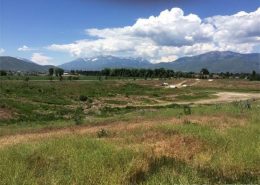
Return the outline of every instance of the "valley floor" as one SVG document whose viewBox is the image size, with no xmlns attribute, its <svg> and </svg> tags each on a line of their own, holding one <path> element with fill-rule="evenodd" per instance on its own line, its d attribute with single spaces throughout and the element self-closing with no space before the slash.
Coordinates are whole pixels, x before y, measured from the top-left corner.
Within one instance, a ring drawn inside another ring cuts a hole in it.
<svg viewBox="0 0 260 185">
<path fill-rule="evenodd" d="M 250 183 L 257 184 L 260 180 L 260 137 L 260 115 L 260 83 L 236 80 L 218 80 L 211 82 L 203 80 L 196 84 L 194 80 L 186 80 L 187 87 L 175 89 L 167 88 L 161 86 L 162 81 L 157 80 L 145 81 L 141 80 L 133 81 L 116 80 L 110 81 L 88 81 L 62 82 L 34 81 L 28 82 L 13 80 L 3 80 L 0 93 L 0 117 L 1 121 L 0 130 L 0 184 L 176 184 L 197 184 Z M 169 84 L 181 84 L 184 80 L 169 80 Z"/>
</svg>

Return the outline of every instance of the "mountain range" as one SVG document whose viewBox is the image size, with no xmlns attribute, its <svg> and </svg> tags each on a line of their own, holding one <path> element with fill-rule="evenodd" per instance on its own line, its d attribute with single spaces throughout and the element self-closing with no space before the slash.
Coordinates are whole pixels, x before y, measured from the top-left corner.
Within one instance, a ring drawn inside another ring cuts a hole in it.
<svg viewBox="0 0 260 185">
<path fill-rule="evenodd" d="M 241 72 L 250 73 L 254 70 L 258 73 L 260 73 L 260 53 L 241 54 L 229 51 L 215 51 L 189 57 L 184 57 L 180 58 L 175 61 L 166 63 L 158 63 L 154 64 L 144 59 L 140 58 L 123 58 L 112 56 L 102 56 L 86 58 L 80 58 L 58 66 L 56 66 L 62 68 L 65 70 L 82 70 L 97 71 L 106 68 L 159 68 L 172 69 L 175 71 L 195 72 L 199 72 L 203 68 L 207 68 L 211 72 L 226 72 L 239 73 Z M 0 69 L 3 70 L 13 71 L 38 72 L 46 72 L 49 68 L 54 66 L 42 66 L 25 59 L 10 57 L 6 57 L 2 56 L 0 59 Z"/>
<path fill-rule="evenodd" d="M 259 74 L 260 70 L 260 53 L 257 53 L 243 54 L 227 51 L 222 52 L 218 51 L 212 51 L 214 52 L 210 52 L 203 54 L 199 55 L 190 57 L 184 57 L 180 58 L 173 62 L 165 63 L 161 63 L 157 65 L 160 67 L 172 69 L 176 71 L 184 71 L 189 72 L 187 71 L 199 72 L 202 68 L 206 68 L 211 72 L 219 73 L 220 72 L 226 72 L 239 73 L 241 72 L 250 73 L 254 70 L 258 72 Z"/>
<path fill-rule="evenodd" d="M 85 70 L 96 71 L 101 70 L 105 68 L 149 68 L 153 67 L 153 64 L 146 60 L 141 58 L 123 58 L 111 56 L 97 56 L 99 57 L 87 58 L 79 58 L 70 62 L 63 64 L 59 66 L 57 66 L 66 70 Z"/>
</svg>

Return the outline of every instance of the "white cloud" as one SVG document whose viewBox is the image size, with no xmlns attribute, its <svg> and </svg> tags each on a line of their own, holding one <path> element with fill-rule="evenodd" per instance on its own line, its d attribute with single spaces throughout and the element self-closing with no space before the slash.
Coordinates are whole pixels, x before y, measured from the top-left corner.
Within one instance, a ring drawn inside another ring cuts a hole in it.
<svg viewBox="0 0 260 185">
<path fill-rule="evenodd" d="M 172 8 L 174 9 L 162 11 L 158 16 L 152 16 L 148 18 L 139 18 L 134 25 L 118 28 L 94 29 L 87 29 L 86 34 L 93 38 L 90 40 L 81 40 L 68 44 L 54 44 L 48 47 L 48 49 L 59 51 L 68 52 L 72 55 L 78 57 L 104 55 L 111 55 L 127 57 L 143 57 L 153 62 L 157 62 L 161 61 L 166 62 L 172 61 L 177 58 L 188 55 L 195 55 L 214 50 L 221 50 L 219 51 L 229 50 L 239 52 L 251 52 L 260 45 L 260 7 L 254 12 L 247 13 L 245 12 L 239 12 L 236 14 L 228 16 L 213 16 L 202 20 L 198 15 L 192 14 L 185 15 L 183 11 L 179 8 Z"/>
<path fill-rule="evenodd" d="M 31 58 L 32 61 L 38 64 L 43 65 L 49 65 L 53 64 L 50 62 L 54 59 L 53 58 L 46 56 L 41 53 L 33 53 L 32 57 Z"/>
<path fill-rule="evenodd" d="M 2 55 L 5 51 L 3 48 L 0 48 L 0 55 Z"/>
<path fill-rule="evenodd" d="M 160 13 L 160 15 L 156 17 L 152 16 L 147 19 L 138 19 L 134 25 L 122 28 L 106 29 L 101 30 L 95 29 L 90 29 L 86 30 L 87 34 L 98 37 L 103 38 L 108 38 L 115 37 L 124 38 L 125 36 L 132 37 L 137 37 L 148 38 L 155 42 L 156 44 L 160 45 L 177 46 L 192 45 L 193 43 L 204 42 L 212 39 L 212 35 L 214 31 L 214 27 L 210 24 L 202 23 L 202 21 L 197 15 L 191 14 L 185 16 L 183 11 L 178 8 L 174 8 L 170 10 L 166 10 Z"/>
<path fill-rule="evenodd" d="M 260 8 L 259 8 L 254 12 L 249 13 L 243 12 L 239 12 L 236 14 L 229 16 L 216 16 L 209 18 L 206 19 L 207 22 L 215 26 L 216 28 L 214 39 L 219 42 L 220 41 L 230 41 L 233 43 L 250 43 L 259 42 L 258 38 L 260 37 Z"/>
<path fill-rule="evenodd" d="M 24 45 L 16 50 L 21 51 L 31 51 L 36 50 L 25 45 Z"/>
</svg>

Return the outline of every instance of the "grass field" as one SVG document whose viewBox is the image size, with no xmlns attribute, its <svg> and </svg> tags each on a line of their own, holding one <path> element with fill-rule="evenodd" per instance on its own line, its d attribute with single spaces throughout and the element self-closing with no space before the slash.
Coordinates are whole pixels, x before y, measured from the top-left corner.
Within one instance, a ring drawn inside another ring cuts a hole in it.
<svg viewBox="0 0 260 185">
<path fill-rule="evenodd" d="M 42 80 L 36 81 L 13 80 L 1 79 L 0 103 L 0 184 L 155 184 L 260 184 L 260 115 L 260 83 L 241 80 L 215 80 L 211 82 L 204 80 L 186 80 L 187 87 L 174 89 L 162 87 L 160 80 L 116 80 L 56 81 Z M 178 84 L 185 80 L 168 80 L 168 84 Z"/>
</svg>

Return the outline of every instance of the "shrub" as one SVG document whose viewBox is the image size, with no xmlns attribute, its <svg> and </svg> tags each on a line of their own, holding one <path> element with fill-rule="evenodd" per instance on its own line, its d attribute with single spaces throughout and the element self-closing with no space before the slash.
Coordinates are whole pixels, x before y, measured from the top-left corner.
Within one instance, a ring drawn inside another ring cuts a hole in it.
<svg viewBox="0 0 260 185">
<path fill-rule="evenodd" d="M 83 123 L 83 119 L 84 115 L 83 108 L 82 107 L 78 107 L 75 111 L 74 116 L 74 118 L 73 116 L 76 125 L 81 125 Z"/>
<path fill-rule="evenodd" d="M 249 100 L 248 100 L 244 102 L 244 107 L 247 109 L 251 109 L 251 104 Z"/>
<path fill-rule="evenodd" d="M 84 95 L 80 95 L 79 98 L 80 101 L 84 101 L 84 102 L 88 100 L 88 97 Z"/>
<path fill-rule="evenodd" d="M 152 96 L 156 97 L 160 97 L 161 96 L 157 93 L 153 93 Z"/>
<path fill-rule="evenodd" d="M 104 129 L 100 129 L 97 133 L 97 135 L 99 138 L 106 137 L 110 134 L 109 133 L 108 131 Z"/>
<path fill-rule="evenodd" d="M 184 114 L 187 115 L 191 115 L 191 107 L 189 105 L 185 105 L 183 108 L 184 110 Z"/>
</svg>

